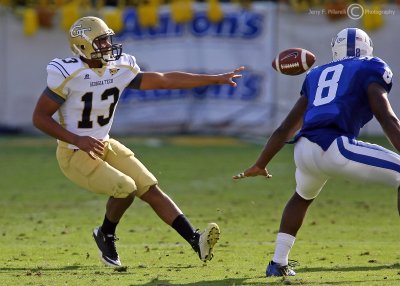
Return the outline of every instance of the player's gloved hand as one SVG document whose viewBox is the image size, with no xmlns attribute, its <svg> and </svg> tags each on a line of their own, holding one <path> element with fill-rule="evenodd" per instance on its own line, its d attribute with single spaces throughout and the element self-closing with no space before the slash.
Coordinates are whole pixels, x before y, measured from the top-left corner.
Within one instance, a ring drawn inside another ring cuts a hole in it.
<svg viewBox="0 0 400 286">
<path fill-rule="evenodd" d="M 238 86 L 237 85 L 237 83 L 233 81 L 233 79 L 242 77 L 242 74 L 240 74 L 245 68 L 246 67 L 242 66 L 236 69 L 231 72 L 217 75 L 218 78 L 217 81 L 218 84 L 228 84 L 234 87 Z"/>
<path fill-rule="evenodd" d="M 104 143 L 102 141 L 90 136 L 78 136 L 74 144 L 76 146 L 81 150 L 87 153 L 91 158 L 95 160 L 97 155 L 98 156 L 100 157 L 103 156 L 104 147 Z"/>
<path fill-rule="evenodd" d="M 264 176 L 267 179 L 271 178 L 273 176 L 268 172 L 267 168 L 261 168 L 256 165 L 254 165 L 252 166 L 243 172 L 233 176 L 232 178 L 235 179 L 242 179 L 248 177 L 260 176 Z"/>
</svg>

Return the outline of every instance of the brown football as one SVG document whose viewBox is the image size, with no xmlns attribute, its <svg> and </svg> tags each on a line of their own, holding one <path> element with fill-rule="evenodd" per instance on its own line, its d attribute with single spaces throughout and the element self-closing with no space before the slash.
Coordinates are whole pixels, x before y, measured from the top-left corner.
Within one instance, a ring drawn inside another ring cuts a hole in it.
<svg viewBox="0 0 400 286">
<path fill-rule="evenodd" d="M 302 48 L 290 48 L 279 53 L 279 55 L 273 60 L 272 65 L 275 70 L 283 74 L 288 75 L 298 75 L 303 73 L 309 69 L 315 62 L 316 58 L 314 54 L 307 50 Z"/>
</svg>

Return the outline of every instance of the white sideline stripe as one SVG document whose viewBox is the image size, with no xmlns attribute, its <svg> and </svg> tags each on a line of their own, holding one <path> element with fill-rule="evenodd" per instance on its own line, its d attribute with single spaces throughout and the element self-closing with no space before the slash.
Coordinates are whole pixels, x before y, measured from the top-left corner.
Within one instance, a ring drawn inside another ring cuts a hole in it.
<svg viewBox="0 0 400 286">
<path fill-rule="evenodd" d="M 280 56 L 276 57 L 275 61 L 276 67 L 278 71 L 278 72 L 282 72 L 281 71 L 279 63 L 279 57 Z"/>
<path fill-rule="evenodd" d="M 303 49 L 301 52 L 301 59 L 302 65 L 304 70 L 308 70 L 309 67 L 306 60 L 306 53 Z"/>
<path fill-rule="evenodd" d="M 398 158 L 397 154 L 389 150 L 385 151 L 381 150 L 372 149 L 365 146 L 354 145 L 349 143 L 347 138 L 346 137 L 342 137 L 344 146 L 345 149 L 354 153 L 381 159 L 395 164 L 400 165 L 400 159 L 396 160 L 396 156 Z M 368 143 L 366 143 L 374 147 L 379 145 Z M 367 142 L 362 142 L 365 143 Z"/>
</svg>

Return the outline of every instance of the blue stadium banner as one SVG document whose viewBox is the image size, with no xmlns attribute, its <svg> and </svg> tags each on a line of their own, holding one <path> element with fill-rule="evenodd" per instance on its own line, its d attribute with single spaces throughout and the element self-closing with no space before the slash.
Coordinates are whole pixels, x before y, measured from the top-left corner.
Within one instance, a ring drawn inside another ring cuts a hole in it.
<svg viewBox="0 0 400 286">
<path fill-rule="evenodd" d="M 230 71 L 242 65 L 246 67 L 243 78 L 237 80 L 239 87 L 221 86 L 211 86 L 186 90 L 158 90 L 150 91 L 126 90 L 121 96 L 113 130 L 119 133 L 190 132 L 220 133 L 225 134 L 256 133 L 264 129 L 262 124 L 267 124 L 267 119 L 272 111 L 270 107 L 274 99 L 273 72 L 271 62 L 275 55 L 275 40 L 277 6 L 274 2 L 253 3 L 251 10 L 245 10 L 237 4 L 223 3 L 223 19 L 218 23 L 211 22 L 207 15 L 207 4 L 197 3 L 193 5 L 193 19 L 186 23 L 175 23 L 172 18 L 169 7 L 162 7 L 159 12 L 159 26 L 151 28 L 141 27 L 135 10 L 127 10 L 124 14 L 124 28 L 115 40 L 123 43 L 124 51 L 135 56 L 138 64 L 143 71 L 172 71 L 177 70 L 198 73 L 221 73 Z"/>
</svg>

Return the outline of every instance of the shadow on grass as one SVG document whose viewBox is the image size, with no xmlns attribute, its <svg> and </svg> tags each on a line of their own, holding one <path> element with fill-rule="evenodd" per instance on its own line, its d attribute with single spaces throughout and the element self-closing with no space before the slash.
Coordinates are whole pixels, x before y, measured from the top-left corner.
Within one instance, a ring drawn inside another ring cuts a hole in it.
<svg viewBox="0 0 400 286">
<path fill-rule="evenodd" d="M 247 277 L 227 278 L 219 280 L 203 281 L 176 284 L 162 279 L 155 279 L 140 285 L 143 286 L 232 286 L 236 285 L 247 286 L 290 285 L 321 285 L 322 280 L 318 282 L 304 281 L 303 280 L 302 274 L 317 272 L 356 272 L 375 271 L 391 269 L 398 270 L 400 269 L 400 263 L 394 263 L 396 264 L 384 265 L 358 266 L 342 267 L 324 267 L 302 268 L 298 268 L 296 277 L 278 278 L 264 278 L 262 282 L 258 282 L 250 281 L 256 278 L 262 278 L 260 277 Z M 88 271 L 96 275 L 110 275 L 110 268 L 100 269 L 96 266 L 72 265 L 66 265 L 68 266 L 54 267 L 0 267 L 0 272 L 21 271 L 25 272 L 30 275 L 34 275 L 47 272 L 72 271 Z M 351 280 L 353 281 L 323 281 L 324 284 L 333 285 L 353 285 L 353 283 L 368 283 L 364 280 L 357 281 Z M 399 279 L 384 280 L 387 278 L 380 280 L 368 280 L 369 283 L 373 282 L 386 283 L 390 283 L 384 285 L 389 285 L 397 280 L 396 285 L 400 285 L 400 276 Z M 132 275 L 128 269 L 122 267 L 120 271 L 113 270 L 113 275 L 118 275 L 127 276 Z M 191 268 L 191 266 L 179 266 L 174 268 Z"/>
<path fill-rule="evenodd" d="M 330 281 L 308 282 L 306 283 L 300 280 L 297 281 L 297 278 L 301 279 L 302 273 L 323 272 L 356 272 L 375 271 L 391 269 L 396 270 L 400 270 L 400 263 L 394 263 L 396 264 L 381 265 L 361 266 L 339 267 L 338 266 L 332 267 L 325 267 L 303 268 L 299 268 L 296 270 L 297 274 L 296 278 L 289 277 L 280 281 L 271 284 L 267 282 L 266 285 L 300 285 L 304 284 L 311 285 L 321 285 L 322 282 L 325 285 L 351 285 L 355 284 L 360 285 L 368 285 L 368 283 L 379 283 L 379 285 L 400 285 L 400 277 L 397 279 L 386 280 L 386 277 L 381 279 L 376 280 L 362 280 L 340 281 Z"/>
<path fill-rule="evenodd" d="M 400 269 L 400 263 L 395 263 L 395 264 L 368 266 L 361 266 L 341 267 L 336 266 L 334 267 L 324 267 L 304 268 L 299 268 L 297 272 L 299 273 L 306 272 L 341 272 L 362 271 L 374 271 L 386 269 Z"/>
<path fill-rule="evenodd" d="M 176 284 L 163 280 L 154 280 L 149 282 L 145 284 L 141 284 L 141 286 L 231 286 L 238 285 L 247 286 L 245 285 L 252 286 L 265 286 L 267 282 L 246 282 L 247 278 L 228 278 L 228 279 L 209 281 L 203 281 L 187 283 L 182 283 Z M 280 282 L 276 282 L 272 284 L 267 284 L 270 285 L 278 285 L 282 283 Z"/>
<path fill-rule="evenodd" d="M 50 271 L 64 271 L 83 270 L 91 270 L 95 269 L 93 267 L 78 265 L 67 265 L 69 266 L 55 267 L 40 267 L 42 266 L 34 267 L 0 267 L 0 271 L 7 271 L 5 272 L 12 271 L 41 271 L 45 272 Z"/>
<path fill-rule="evenodd" d="M 376 285 L 389 285 L 387 286 L 395 285 L 399 285 L 399 284 L 399 280 L 395 280 L 398 281 L 398 282 L 394 282 L 393 280 L 388 281 L 381 279 L 383 280 L 367 280 L 369 281 L 361 280 L 344 281 L 330 282 L 328 281 L 324 282 L 324 285 L 364 285 L 368 285 L 368 283 L 373 283 L 371 282 L 378 283 L 380 284 L 373 284 Z M 321 285 L 320 283 L 316 283 L 316 285 Z"/>
<path fill-rule="evenodd" d="M 0 273 L 16 271 L 20 272 L 25 272 L 27 276 L 40 276 L 45 273 L 48 272 L 88 271 L 96 275 L 104 275 L 109 276 L 110 272 L 106 269 L 105 271 L 99 270 L 95 270 L 99 267 L 88 266 L 74 265 L 68 265 L 70 266 L 56 267 L 0 267 Z M 167 280 L 158 279 L 154 279 L 146 283 L 140 284 L 142 286 L 232 286 L 236 285 L 249 286 L 264 286 L 267 284 L 264 282 L 252 282 L 246 281 L 252 278 L 246 278 L 231 278 L 219 280 L 207 281 L 202 281 L 186 283 L 181 283 L 177 284 L 170 282 Z M 124 270 L 120 271 L 115 271 L 115 269 L 111 275 L 116 275 L 120 276 L 133 275 L 128 271 Z M 282 283 L 275 282 L 267 285 L 279 285 Z"/>
</svg>

